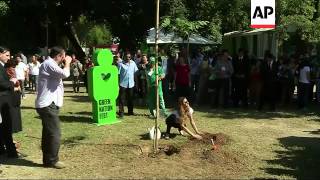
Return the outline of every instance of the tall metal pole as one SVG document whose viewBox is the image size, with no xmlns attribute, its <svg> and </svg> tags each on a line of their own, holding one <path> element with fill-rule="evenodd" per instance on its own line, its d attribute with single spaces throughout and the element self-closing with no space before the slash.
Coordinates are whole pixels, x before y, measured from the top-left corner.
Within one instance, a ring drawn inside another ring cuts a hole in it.
<svg viewBox="0 0 320 180">
<path fill-rule="evenodd" d="M 157 140 L 158 132 L 158 128 L 159 110 L 159 95 L 158 88 L 159 84 L 158 67 L 158 59 L 159 55 L 158 50 L 159 29 L 159 12 L 160 0 L 156 0 L 156 24 L 155 43 L 156 59 L 155 61 L 156 85 L 155 89 L 156 93 L 156 111 L 155 128 L 155 135 L 153 147 L 154 147 L 154 152 L 155 154 L 158 150 L 158 138 Z"/>
<path fill-rule="evenodd" d="M 49 50 L 48 52 L 49 44 L 49 19 L 48 14 L 49 12 L 48 7 L 49 9 L 48 4 L 48 2 L 46 1 L 45 0 L 44 4 L 46 12 L 45 26 L 46 28 L 46 50 L 45 48 L 46 54 L 46 59 L 49 55 Z"/>
<path fill-rule="evenodd" d="M 48 13 L 46 16 L 46 54 L 47 52 L 46 56 L 49 56 L 49 50 L 48 52 L 49 44 L 49 22 Z"/>
</svg>

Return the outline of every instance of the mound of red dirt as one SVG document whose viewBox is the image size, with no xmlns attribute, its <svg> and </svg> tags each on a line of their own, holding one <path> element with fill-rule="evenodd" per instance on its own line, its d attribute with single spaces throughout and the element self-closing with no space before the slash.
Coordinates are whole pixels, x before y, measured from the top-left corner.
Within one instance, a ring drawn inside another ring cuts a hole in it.
<svg viewBox="0 0 320 180">
<path fill-rule="evenodd" d="M 214 146 L 219 147 L 226 144 L 228 140 L 228 137 L 225 135 L 221 133 L 214 134 L 208 133 L 206 132 L 201 135 L 203 139 L 199 140 L 191 137 L 189 142 L 187 143 L 189 144 L 196 143 L 200 143 L 206 145 L 206 144 L 211 145 L 216 145 Z"/>
<path fill-rule="evenodd" d="M 227 143 L 229 138 L 224 134 L 223 133 L 219 133 L 215 134 L 205 132 L 200 136 L 204 137 L 200 140 L 190 137 L 188 141 L 183 145 L 179 147 L 177 147 L 173 145 L 166 145 L 160 148 L 160 150 L 158 153 L 158 157 L 160 158 L 164 155 L 168 156 L 177 155 L 181 157 L 183 159 L 189 159 L 198 158 L 212 161 L 212 160 L 216 161 L 218 159 L 233 159 L 230 154 L 222 150 L 222 146 L 226 144 Z"/>
</svg>

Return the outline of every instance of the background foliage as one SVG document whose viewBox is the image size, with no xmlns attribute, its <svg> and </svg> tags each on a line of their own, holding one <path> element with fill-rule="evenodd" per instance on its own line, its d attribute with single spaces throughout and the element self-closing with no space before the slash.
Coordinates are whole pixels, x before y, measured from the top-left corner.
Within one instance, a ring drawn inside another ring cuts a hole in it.
<svg viewBox="0 0 320 180">
<path fill-rule="evenodd" d="M 6 35 L 0 37 L 0 42 L 12 48 L 24 50 L 34 47 L 44 47 L 46 44 L 46 26 L 49 30 L 49 46 L 55 45 L 60 43 L 62 38 L 67 38 L 75 51 L 82 55 L 82 45 L 108 44 L 113 37 L 120 37 L 122 48 L 134 49 L 143 43 L 147 34 L 147 30 L 154 26 L 155 22 L 155 1 L 135 0 L 107 0 L 103 1 L 95 0 L 78 0 L 77 2 L 70 0 L 0 0 L 0 33 Z M 161 0 L 160 11 L 162 22 L 169 19 L 171 24 L 180 35 L 185 36 L 185 32 L 197 33 L 209 38 L 219 43 L 222 41 L 222 35 L 227 32 L 238 30 L 249 30 L 250 18 L 250 0 Z M 320 36 L 319 0 L 282 0 L 276 2 L 276 13 L 277 29 L 280 39 L 287 40 L 292 36 L 298 36 L 298 40 L 305 43 L 313 42 L 319 42 Z"/>
</svg>

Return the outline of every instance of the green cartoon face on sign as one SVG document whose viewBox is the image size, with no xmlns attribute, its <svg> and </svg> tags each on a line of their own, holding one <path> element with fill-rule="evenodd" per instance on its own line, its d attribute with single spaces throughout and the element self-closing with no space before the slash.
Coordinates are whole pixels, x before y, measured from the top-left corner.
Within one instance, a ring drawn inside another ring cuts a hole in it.
<svg viewBox="0 0 320 180">
<path fill-rule="evenodd" d="M 119 90 L 118 81 L 118 71 L 117 67 L 112 65 L 113 58 L 112 51 L 105 49 L 95 51 L 93 58 L 95 66 L 88 70 L 88 79 L 89 95 L 92 101 L 93 118 L 94 122 L 99 125 L 112 124 L 118 122 L 116 119 L 116 101 L 118 94 Z"/>
</svg>

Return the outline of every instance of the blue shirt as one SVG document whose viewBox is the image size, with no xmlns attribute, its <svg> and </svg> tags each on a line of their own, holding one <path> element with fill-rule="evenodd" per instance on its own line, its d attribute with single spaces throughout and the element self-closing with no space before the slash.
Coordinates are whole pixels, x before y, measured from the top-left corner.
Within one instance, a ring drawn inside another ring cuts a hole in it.
<svg viewBox="0 0 320 180">
<path fill-rule="evenodd" d="M 126 88 L 130 88 L 134 87 L 135 84 L 134 79 L 134 75 L 138 70 L 138 69 L 135 62 L 131 60 L 128 63 L 124 61 L 118 64 L 119 73 L 120 77 L 120 86 Z"/>
</svg>

